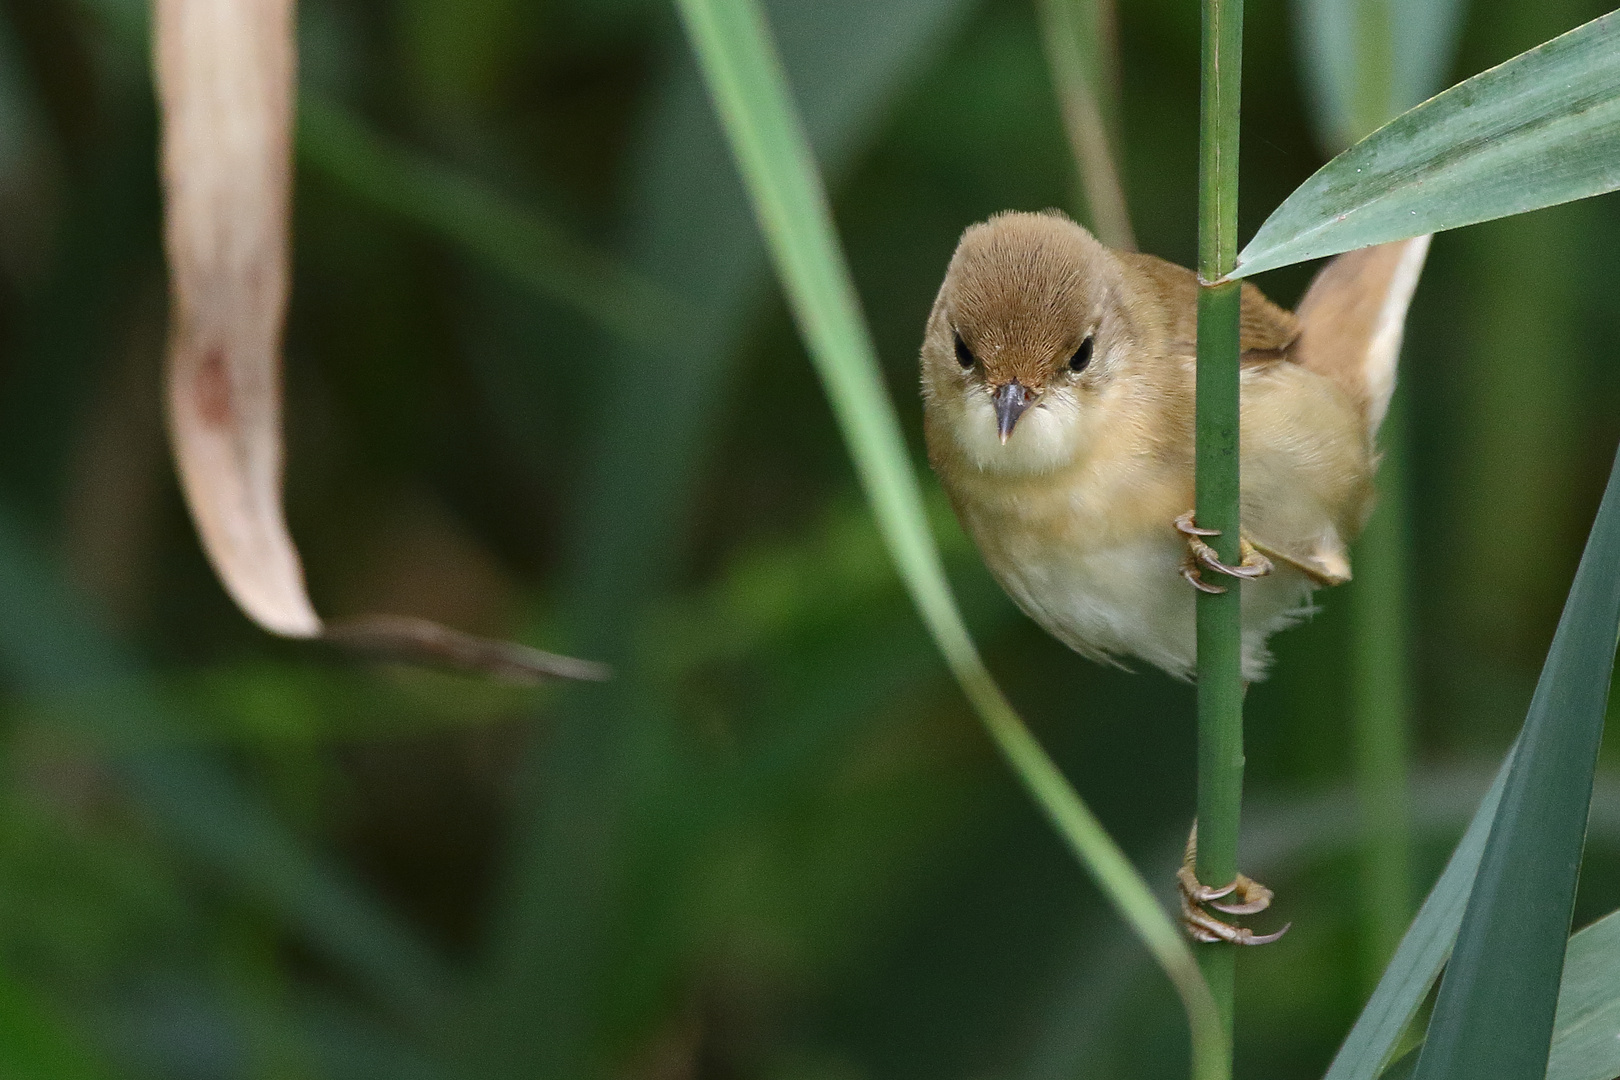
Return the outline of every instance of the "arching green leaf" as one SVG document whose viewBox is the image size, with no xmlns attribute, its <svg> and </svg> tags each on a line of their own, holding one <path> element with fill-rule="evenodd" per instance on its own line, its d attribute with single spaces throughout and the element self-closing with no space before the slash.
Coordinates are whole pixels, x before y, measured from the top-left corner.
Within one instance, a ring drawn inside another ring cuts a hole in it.
<svg viewBox="0 0 1620 1080">
<path fill-rule="evenodd" d="M 1395 119 L 1328 163 L 1283 202 L 1240 254 L 1233 278 L 1359 248 L 1509 216 L 1620 188 L 1620 13 L 1610 13 L 1468 80 Z"/>
</svg>

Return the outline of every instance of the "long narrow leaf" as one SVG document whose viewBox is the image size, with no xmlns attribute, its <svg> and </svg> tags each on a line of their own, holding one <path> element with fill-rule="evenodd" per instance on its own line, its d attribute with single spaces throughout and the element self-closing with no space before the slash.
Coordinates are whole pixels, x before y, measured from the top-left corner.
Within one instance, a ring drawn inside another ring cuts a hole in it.
<svg viewBox="0 0 1620 1080">
<path fill-rule="evenodd" d="M 1004 753 L 1112 904 L 1164 966 L 1183 997 L 1192 1024 L 1196 1075 L 1215 1075 L 1223 1066 L 1226 1044 L 1208 992 L 1185 941 L 1138 874 L 1029 733 L 985 670 L 952 598 L 924 513 L 920 492 L 836 236 L 827 197 L 762 14 L 753 0 L 681 0 L 680 9 L 790 304 L 844 434 L 889 550 L 936 643 Z"/>
<path fill-rule="evenodd" d="M 1604 193 L 1620 186 L 1620 13 L 1609 13 L 1462 83 L 1392 121 L 1324 166 L 1278 207 L 1239 256 L 1232 278 L 1389 241 L 1446 230 Z"/>
<path fill-rule="evenodd" d="M 1419 1080 L 1541 1080 L 1545 1075 L 1580 860 L 1620 626 L 1620 459 L 1618 455 L 1531 705 L 1452 956 L 1442 983 L 1416 1074 Z"/>
<path fill-rule="evenodd" d="M 1609 1080 L 1620 1075 L 1620 910 L 1584 928 L 1570 939 L 1561 982 L 1552 1047 L 1547 1070 L 1547 1080 Z"/>
<path fill-rule="evenodd" d="M 1060 111 L 1093 228 L 1100 241 L 1115 249 L 1135 251 L 1136 245 L 1124 191 L 1119 162 L 1116 90 L 1117 65 L 1116 46 L 1112 32 L 1112 0 L 1036 0 L 1043 41 Z"/>
<path fill-rule="evenodd" d="M 1388 1060 L 1402 1034 L 1434 984 L 1451 952 L 1513 759 L 1510 751 L 1442 874 L 1428 896 L 1326 1074 L 1324 1080 L 1373 1080 Z"/>
<path fill-rule="evenodd" d="M 207 0 L 160 0 L 155 6 L 154 70 L 163 117 L 161 144 L 165 200 L 165 249 L 171 282 L 172 310 L 166 381 L 171 438 L 183 490 L 205 550 L 225 588 L 245 613 L 269 632 L 303 639 L 319 635 L 322 626 L 307 597 L 300 559 L 286 527 L 281 500 L 281 333 L 288 286 L 288 224 L 295 51 L 292 0 L 267 0 L 222 4 Z"/>
<path fill-rule="evenodd" d="M 682 298 L 703 334 L 642 347 L 618 340 L 601 360 L 617 390 L 616 408 L 598 411 L 583 436 L 578 500 L 563 539 L 566 620 L 581 648 L 613 659 L 620 676 L 599 688 L 568 697 L 548 718 L 548 739 L 534 741 L 523 768 L 506 878 L 494 903 L 486 954 L 488 1031 L 497 1032 L 491 1055 L 524 1076 L 581 1080 L 599 1055 L 590 1035 L 605 1003 L 595 992 L 606 982 L 611 999 L 640 998 L 634 988 L 677 978 L 675 954 L 653 962 L 625 943 L 642 939 L 619 883 L 653 871 L 646 860 L 679 858 L 679 854 L 642 840 L 663 815 L 646 810 L 662 790 L 684 783 L 687 755 L 646 756 L 636 742 L 672 730 L 670 695 L 652 671 L 643 628 L 650 611 L 666 602 L 684 562 L 670 555 L 690 540 L 691 514 L 722 411 L 734 395 L 742 341 L 770 276 L 763 245 L 695 61 L 682 56 L 658 67 L 626 154 L 623 251 L 633 270 Z M 773 14 L 792 25 L 783 50 L 818 153 L 835 170 L 851 160 L 972 0 L 773 0 Z"/>
<path fill-rule="evenodd" d="M 515 644 L 483 640 L 418 618 L 375 616 L 327 627 L 312 606 L 282 508 L 281 340 L 288 285 L 290 189 L 295 54 L 292 0 L 158 0 L 155 6 L 155 71 L 163 117 L 161 141 L 165 202 L 165 247 L 173 297 L 166 381 L 171 440 L 185 497 L 206 552 L 222 583 L 246 615 L 271 633 L 302 639 L 322 637 L 345 648 L 412 662 L 447 666 L 530 683 L 548 677 L 603 679 L 606 669 Z"/>
<path fill-rule="evenodd" d="M 1620 1075 L 1620 910 L 1583 929 L 1570 938 L 1559 991 L 1558 1008 L 1545 1080 L 1611 1080 Z M 1416 1048 L 1380 1075 L 1382 1080 L 1411 1080 L 1420 1054 Z"/>
</svg>

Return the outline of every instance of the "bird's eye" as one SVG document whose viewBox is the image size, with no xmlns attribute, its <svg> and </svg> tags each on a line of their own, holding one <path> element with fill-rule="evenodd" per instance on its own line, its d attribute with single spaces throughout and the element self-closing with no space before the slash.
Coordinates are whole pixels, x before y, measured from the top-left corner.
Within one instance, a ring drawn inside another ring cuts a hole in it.
<svg viewBox="0 0 1620 1080">
<path fill-rule="evenodd" d="M 959 363 L 964 369 L 973 367 L 976 359 L 958 332 L 954 337 L 954 343 L 955 355 Z"/>
<path fill-rule="evenodd" d="M 1075 373 L 1079 373 L 1085 370 L 1091 361 L 1093 352 L 1093 337 L 1088 335 L 1068 361 L 1068 368 Z"/>
</svg>

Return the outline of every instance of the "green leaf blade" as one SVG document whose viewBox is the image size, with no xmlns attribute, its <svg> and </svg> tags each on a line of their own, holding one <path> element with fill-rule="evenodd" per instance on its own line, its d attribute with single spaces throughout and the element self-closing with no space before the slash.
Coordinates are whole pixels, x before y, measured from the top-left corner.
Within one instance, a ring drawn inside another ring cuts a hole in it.
<svg viewBox="0 0 1620 1080">
<path fill-rule="evenodd" d="M 1547 1080 L 1607 1080 L 1620 1075 L 1620 911 L 1614 912 L 1571 937 L 1565 962 L 1554 1031 L 1554 1040 L 1547 1071 Z"/>
<path fill-rule="evenodd" d="M 1599 18 L 1466 81 L 1395 119 L 1327 164 L 1295 191 L 1268 219 L 1241 254 L 1232 278 L 1360 248 L 1508 216 L 1612 191 L 1620 181 L 1620 11 Z"/>
<path fill-rule="evenodd" d="M 1620 911 L 1614 912 L 1570 937 L 1562 975 L 1551 1051 L 1545 1080 L 1611 1080 L 1620 1074 Z M 1379 1080 L 1411 1080 L 1422 1047 L 1413 1049 L 1379 1075 Z"/>
<path fill-rule="evenodd" d="M 825 188 L 758 0 L 679 0 L 678 8 L 746 188 L 782 288 L 837 419 L 885 544 L 924 622 L 962 688 L 1016 774 L 1117 911 L 1157 959 L 1182 996 L 1192 1031 L 1194 1074 L 1200 1078 L 1226 1076 L 1227 1041 L 1213 1001 L 1185 939 L 1131 864 L 1027 729 L 984 667 L 955 603 L 923 509 L 921 492 L 837 236 Z"/>
<path fill-rule="evenodd" d="M 1617 457 L 1521 736 L 1417 1066 L 1416 1080 L 1541 1080 L 1546 1075 L 1578 871 L 1620 625 L 1620 461 Z"/>
<path fill-rule="evenodd" d="M 1411 925 L 1373 993 L 1325 1075 L 1324 1080 L 1375 1080 L 1441 972 L 1455 941 L 1513 759 L 1511 750 L 1442 874 Z"/>
</svg>

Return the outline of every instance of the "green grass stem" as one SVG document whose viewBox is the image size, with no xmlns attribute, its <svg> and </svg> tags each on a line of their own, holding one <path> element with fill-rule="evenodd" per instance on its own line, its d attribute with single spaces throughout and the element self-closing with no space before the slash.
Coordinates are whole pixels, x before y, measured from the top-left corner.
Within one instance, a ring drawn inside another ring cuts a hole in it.
<svg viewBox="0 0 1620 1080">
<path fill-rule="evenodd" d="M 1378 481 L 1379 502 L 1356 548 L 1355 580 L 1350 589 L 1351 641 L 1351 699 L 1354 780 L 1361 817 L 1362 835 L 1357 887 L 1364 985 L 1374 986 L 1402 938 L 1411 914 L 1412 891 L 1411 846 L 1408 798 L 1410 692 L 1408 602 L 1406 568 L 1407 526 L 1404 410 L 1398 397 L 1380 437 L 1384 453 Z"/>
<path fill-rule="evenodd" d="M 1363 985 L 1374 987 L 1402 938 L 1411 913 L 1412 880 L 1407 791 L 1410 716 L 1409 607 L 1406 587 L 1407 517 L 1404 406 L 1397 398 L 1382 426 L 1378 504 L 1355 550 L 1355 581 L 1350 590 L 1351 639 L 1350 660 L 1353 766 L 1362 826 L 1357 888 Z M 1397 113 L 1392 0 L 1354 0 L 1355 61 L 1350 120 L 1352 139 L 1365 138 Z"/>
<path fill-rule="evenodd" d="M 1037 0 L 1043 44 L 1091 226 L 1102 243 L 1117 249 L 1135 251 L 1136 245 L 1123 188 L 1118 142 L 1115 41 L 1111 32 L 1112 14 L 1110 0 Z"/>
<path fill-rule="evenodd" d="M 1242 720 L 1244 688 L 1241 669 L 1241 585 L 1230 580 L 1223 594 L 1200 593 L 1197 600 L 1198 714 L 1198 874 L 1201 881 L 1223 886 L 1235 876 L 1244 762 Z M 1196 414 L 1196 519 L 1202 527 L 1221 530 L 1211 541 L 1222 561 L 1234 565 L 1240 560 L 1239 459 L 1239 332 L 1241 293 L 1237 284 L 1205 285 L 1198 303 Z M 1242 31 L 1242 0 L 1203 0 L 1199 215 L 1199 275 L 1203 282 L 1216 282 L 1232 268 L 1236 257 L 1238 158 Z M 1199 948 L 1200 962 L 1222 1015 L 1230 1047 L 1233 1018 L 1235 949 L 1222 945 Z"/>
<path fill-rule="evenodd" d="M 1186 941 L 1138 873 L 1026 727 L 993 680 L 971 640 L 949 588 L 925 515 L 921 493 L 837 237 L 828 200 L 765 20 L 755 0 L 680 0 L 679 8 L 748 191 L 779 278 L 850 451 L 885 543 L 928 629 L 951 670 L 1010 766 L 1116 911 L 1150 950 L 1176 987 L 1189 1017 L 1195 1080 L 1223 1080 L 1229 1054 L 1218 1011 Z"/>
</svg>

